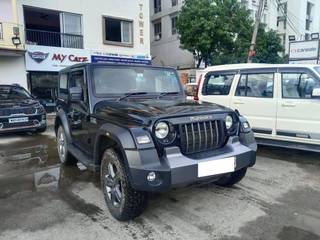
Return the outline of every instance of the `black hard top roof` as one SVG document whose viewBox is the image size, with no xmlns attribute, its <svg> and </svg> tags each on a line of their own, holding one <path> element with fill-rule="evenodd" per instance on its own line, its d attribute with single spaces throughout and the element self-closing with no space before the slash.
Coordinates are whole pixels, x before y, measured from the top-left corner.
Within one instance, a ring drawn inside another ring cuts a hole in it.
<svg viewBox="0 0 320 240">
<path fill-rule="evenodd" d="M 149 65 L 135 64 L 127 64 L 109 63 L 78 63 L 80 64 L 75 64 L 71 66 L 65 68 L 59 71 L 62 72 L 69 71 L 75 68 L 90 66 L 103 66 L 126 67 L 136 67 L 153 68 L 166 69 L 170 69 L 175 70 L 174 68 L 170 67 L 165 67 Z"/>
</svg>

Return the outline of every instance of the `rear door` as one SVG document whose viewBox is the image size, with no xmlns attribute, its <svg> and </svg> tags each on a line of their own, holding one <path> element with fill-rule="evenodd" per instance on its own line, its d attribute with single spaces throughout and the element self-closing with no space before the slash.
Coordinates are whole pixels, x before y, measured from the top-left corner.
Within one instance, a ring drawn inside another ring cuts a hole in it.
<svg viewBox="0 0 320 240">
<path fill-rule="evenodd" d="M 207 102 L 216 103 L 225 106 L 230 107 L 231 89 L 231 87 L 236 75 L 236 72 L 208 72 L 205 76 L 201 87 L 201 91 L 199 93 L 200 100 L 203 101 Z"/>
<path fill-rule="evenodd" d="M 239 111 L 241 115 L 245 116 L 249 121 L 256 135 L 256 136 L 269 138 L 275 132 L 276 119 L 277 93 L 275 90 L 276 83 L 275 76 L 276 69 L 263 69 L 259 70 L 241 71 L 237 86 L 231 99 L 231 108 Z"/>
<path fill-rule="evenodd" d="M 307 68 L 284 68 L 279 70 L 279 76 L 281 88 L 279 90 L 279 96 L 276 130 L 277 137 L 283 140 L 296 141 L 307 143 L 311 143 L 320 144 L 320 99 L 316 98 L 312 98 L 312 92 L 314 88 L 320 88 L 320 79 L 313 71 Z"/>
</svg>

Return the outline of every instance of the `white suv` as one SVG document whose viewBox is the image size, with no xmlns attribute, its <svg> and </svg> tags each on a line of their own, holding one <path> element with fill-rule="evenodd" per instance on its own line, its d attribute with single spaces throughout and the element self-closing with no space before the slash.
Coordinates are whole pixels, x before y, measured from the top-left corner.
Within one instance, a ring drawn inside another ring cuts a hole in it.
<svg viewBox="0 0 320 240">
<path fill-rule="evenodd" d="M 280 65 L 262 64 L 237 64 L 235 65 L 225 65 L 208 67 L 198 82 L 198 90 L 195 98 L 201 101 L 217 103 L 231 108 L 237 110 L 248 119 L 256 136 L 258 143 L 266 145 L 273 145 L 320 152 L 320 65 L 294 65 L 284 64 Z"/>
</svg>

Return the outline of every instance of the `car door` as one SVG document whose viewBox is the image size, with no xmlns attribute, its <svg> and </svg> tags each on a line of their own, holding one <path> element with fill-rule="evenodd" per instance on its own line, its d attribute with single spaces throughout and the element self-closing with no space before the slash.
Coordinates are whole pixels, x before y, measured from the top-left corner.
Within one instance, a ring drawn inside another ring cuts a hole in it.
<svg viewBox="0 0 320 240">
<path fill-rule="evenodd" d="M 199 95 L 201 101 L 215 103 L 225 106 L 229 107 L 230 105 L 230 90 L 233 82 L 236 75 L 236 72 L 208 72 L 205 77 L 203 81 Z"/>
<path fill-rule="evenodd" d="M 251 126 L 257 137 L 269 138 L 275 131 L 276 117 L 277 96 L 275 90 L 275 69 L 262 69 L 260 70 L 241 71 L 236 88 L 231 99 L 231 108 L 240 112 L 240 114 L 244 116 L 248 119 Z"/>
<path fill-rule="evenodd" d="M 89 139 L 89 127 L 88 122 L 90 121 L 89 104 L 87 86 L 86 77 L 84 68 L 78 68 L 80 69 L 75 69 L 70 73 L 69 78 L 69 89 L 73 87 L 78 87 L 82 88 L 82 92 L 83 92 L 81 101 L 74 102 L 70 102 L 69 115 L 69 122 L 71 129 L 71 133 L 74 140 L 75 145 L 89 153 L 91 152 L 91 146 L 90 148 L 91 143 Z"/>
<path fill-rule="evenodd" d="M 320 144 L 320 99 L 312 97 L 313 89 L 320 88 L 320 80 L 317 74 L 316 74 L 311 70 L 307 68 L 284 68 L 279 70 L 279 76 L 281 88 L 279 90 L 279 96 L 276 127 L 277 137 L 284 140 L 295 141 L 306 143 Z"/>
</svg>

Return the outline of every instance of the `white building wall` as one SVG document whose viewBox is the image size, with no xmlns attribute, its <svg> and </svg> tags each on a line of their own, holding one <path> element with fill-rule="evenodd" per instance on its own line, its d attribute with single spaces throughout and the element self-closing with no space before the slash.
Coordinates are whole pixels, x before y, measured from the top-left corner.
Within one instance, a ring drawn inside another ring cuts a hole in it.
<svg viewBox="0 0 320 240">
<path fill-rule="evenodd" d="M 182 0 L 179 0 L 177 6 L 172 7 L 171 0 L 162 0 L 161 12 L 154 14 L 154 1 L 150 0 L 150 7 L 151 23 L 150 27 L 151 48 L 151 54 L 153 61 L 154 65 L 174 67 L 180 69 L 190 69 L 194 68 L 194 59 L 192 54 L 188 51 L 184 50 L 180 48 L 180 42 L 177 34 L 172 35 L 171 21 L 171 17 L 177 15 L 179 10 L 182 6 Z M 162 30 L 162 36 L 160 40 L 156 41 L 154 37 L 154 29 L 153 22 L 161 20 Z"/>
<path fill-rule="evenodd" d="M 0 59 L 0 84 L 12 84 L 16 83 L 22 86 L 27 89 L 27 82 L 26 77 L 25 64 L 24 57 L 17 57 L 1 56 Z"/>
<path fill-rule="evenodd" d="M 150 44 L 149 11 L 149 0 L 96 0 L 92 1 L 86 0 L 18 0 L 18 11 L 20 23 L 23 24 L 23 5 L 31 6 L 74 13 L 82 14 L 83 20 L 83 25 L 84 47 L 86 49 L 99 50 L 130 55 L 150 55 Z M 126 47 L 103 44 L 103 16 L 109 16 L 133 20 L 133 35 L 134 43 L 133 47 Z M 139 18 L 140 8 L 139 4 L 143 4 L 144 26 L 143 30 L 144 34 L 144 44 L 141 46 L 139 39 Z"/>
<path fill-rule="evenodd" d="M 13 22 L 14 19 L 12 7 L 12 0 L 1 0 L 0 3 L 0 22 Z"/>
</svg>

